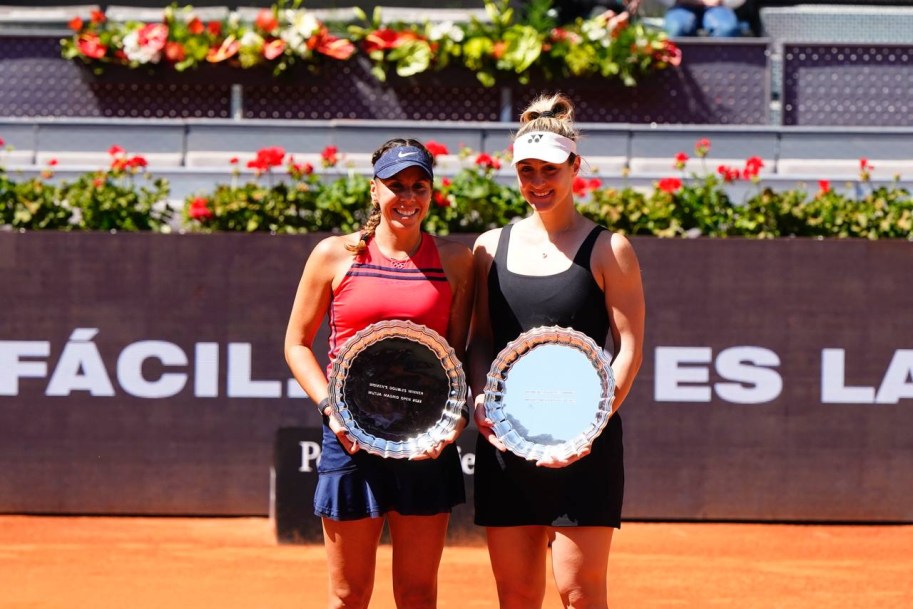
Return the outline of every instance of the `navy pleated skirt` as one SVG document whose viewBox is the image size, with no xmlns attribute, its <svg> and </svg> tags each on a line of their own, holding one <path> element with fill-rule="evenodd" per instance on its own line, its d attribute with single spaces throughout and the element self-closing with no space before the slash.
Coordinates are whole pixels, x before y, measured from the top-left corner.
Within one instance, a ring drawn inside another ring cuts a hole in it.
<svg viewBox="0 0 913 609">
<path fill-rule="evenodd" d="M 347 453 L 326 423 L 323 428 L 322 451 L 318 469 L 318 480 L 314 501 L 315 515 L 336 520 L 349 520 L 382 516 L 391 510 L 403 515 L 431 515 L 450 512 L 455 505 L 465 502 L 465 487 L 458 453 L 455 445 L 448 445 L 437 459 L 410 461 L 406 459 L 386 459 L 361 450 L 353 455 Z"/>
</svg>

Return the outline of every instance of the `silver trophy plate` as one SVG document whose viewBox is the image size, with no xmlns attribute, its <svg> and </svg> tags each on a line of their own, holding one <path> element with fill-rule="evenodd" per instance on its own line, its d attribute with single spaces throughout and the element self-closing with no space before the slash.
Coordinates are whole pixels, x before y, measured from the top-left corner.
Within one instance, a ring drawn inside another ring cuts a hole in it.
<svg viewBox="0 0 913 609">
<path fill-rule="evenodd" d="M 338 416 L 352 438 L 367 452 L 387 458 L 408 458 L 421 455 L 453 431 L 459 422 L 466 402 L 466 382 L 462 365 L 444 338 L 430 328 L 407 321 L 394 320 L 375 323 L 358 332 L 343 344 L 333 364 L 329 378 L 329 401 L 333 415 Z"/>
<path fill-rule="evenodd" d="M 521 334 L 501 351 L 493 363 L 487 377 L 484 404 L 486 415 L 494 424 L 493 432 L 509 450 L 519 456 L 535 461 L 551 457 L 566 459 L 589 446 L 604 428 L 613 411 L 615 383 L 609 359 L 602 349 L 588 336 L 573 329 L 552 326 L 535 328 Z"/>
</svg>

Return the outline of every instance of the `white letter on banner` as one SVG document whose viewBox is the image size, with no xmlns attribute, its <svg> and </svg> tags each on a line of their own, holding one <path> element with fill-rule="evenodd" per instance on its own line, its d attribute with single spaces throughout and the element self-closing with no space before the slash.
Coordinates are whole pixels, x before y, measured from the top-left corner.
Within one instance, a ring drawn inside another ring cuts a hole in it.
<svg viewBox="0 0 913 609">
<path fill-rule="evenodd" d="M 822 349 L 821 403 L 873 403 L 875 394 L 874 387 L 845 387 L 845 350 L 836 348 Z"/>
<path fill-rule="evenodd" d="M 711 402 L 711 390 L 709 386 L 696 386 L 690 387 L 682 386 L 683 383 L 701 383 L 705 384 L 709 382 L 709 368 L 705 366 L 696 366 L 682 367 L 682 364 L 708 364 L 712 357 L 712 350 L 708 347 L 657 347 L 655 353 L 655 401 L 690 402 Z"/>
<path fill-rule="evenodd" d="M 904 398 L 913 398 L 913 350 L 900 349 L 895 352 L 875 399 L 877 403 L 886 404 L 895 404 Z"/>
<path fill-rule="evenodd" d="M 73 331 L 63 351 L 49 382 L 46 392 L 47 396 L 65 396 L 74 391 L 87 391 L 94 396 L 113 396 L 115 392 L 101 357 L 95 344 L 90 342 L 98 332 L 98 328 L 78 328 Z"/>
<path fill-rule="evenodd" d="M 282 398 L 282 382 L 275 380 L 251 380 L 251 356 L 252 346 L 248 343 L 229 343 L 228 348 L 228 364 L 227 369 L 228 379 L 228 397 L 239 398 Z"/>
<path fill-rule="evenodd" d="M 47 376 L 47 362 L 41 361 L 21 361 L 21 357 L 48 357 L 50 353 L 50 343 L 46 341 L 0 341 L 0 396 L 17 396 L 19 389 L 18 378 L 42 378 Z"/>
<path fill-rule="evenodd" d="M 163 373 L 157 381 L 149 381 L 142 375 L 142 368 L 145 360 L 152 358 L 159 359 L 164 366 L 186 366 L 188 362 L 187 357 L 181 348 L 170 342 L 149 340 L 136 342 L 127 346 L 120 354 L 117 364 L 117 377 L 120 385 L 128 393 L 134 396 L 144 398 L 164 398 L 174 396 L 182 391 L 187 381 L 187 373 Z"/>
<path fill-rule="evenodd" d="M 321 448 L 319 443 L 311 441 L 300 441 L 299 443 L 301 450 L 301 465 L 298 470 L 301 472 L 310 472 L 314 471 L 311 464 L 319 465 L 321 453 Z"/>
<path fill-rule="evenodd" d="M 727 348 L 718 354 L 715 361 L 716 370 L 723 378 L 736 382 L 714 384 L 717 395 L 728 402 L 746 404 L 754 404 L 772 401 L 780 395 L 783 387 L 782 378 L 778 372 L 769 368 L 780 365 L 780 360 L 777 354 L 766 348 L 747 346 Z"/>
<path fill-rule="evenodd" d="M 195 397 L 219 397 L 219 343 L 197 343 L 195 347 L 194 392 Z"/>
<path fill-rule="evenodd" d="M 296 379 L 292 378 L 287 380 L 287 397 L 292 398 L 305 398 L 309 397 L 300 385 Z"/>
</svg>

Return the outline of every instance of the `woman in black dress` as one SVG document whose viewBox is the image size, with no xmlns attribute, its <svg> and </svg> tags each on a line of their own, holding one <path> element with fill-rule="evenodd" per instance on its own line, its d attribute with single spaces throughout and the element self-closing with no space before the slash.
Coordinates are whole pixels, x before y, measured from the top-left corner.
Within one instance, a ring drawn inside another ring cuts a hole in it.
<svg viewBox="0 0 913 609">
<path fill-rule="evenodd" d="M 645 309 L 638 261 L 629 240 L 586 219 L 575 207 L 572 188 L 582 160 L 576 153 L 577 131 L 573 123 L 573 106 L 564 95 L 540 96 L 524 113 L 512 146 L 520 191 L 532 208 L 532 214 L 517 223 L 482 234 L 474 246 L 477 286 L 470 345 L 470 370 L 476 397 L 475 419 L 480 431 L 475 464 L 475 522 L 485 528 L 501 609 L 534 609 L 542 606 L 545 588 L 546 561 L 549 546 L 556 583 L 565 607 L 607 607 L 607 565 L 613 530 L 620 526 L 624 479 L 621 418 L 615 413 L 589 449 L 564 460 L 550 457 L 533 463 L 506 451 L 493 432 L 482 407 L 485 375 L 497 352 L 523 332 L 539 326 L 566 326 L 584 333 L 612 353 L 612 368 L 616 383 L 614 409 L 623 403 L 641 363 Z"/>
</svg>

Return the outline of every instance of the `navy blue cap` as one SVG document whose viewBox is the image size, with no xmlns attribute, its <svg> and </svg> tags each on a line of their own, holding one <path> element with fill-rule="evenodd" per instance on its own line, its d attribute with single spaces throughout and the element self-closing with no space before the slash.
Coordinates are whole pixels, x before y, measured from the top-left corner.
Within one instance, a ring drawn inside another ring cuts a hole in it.
<svg viewBox="0 0 913 609">
<path fill-rule="evenodd" d="M 406 168 L 416 166 L 423 169 L 430 179 L 433 179 L 433 171 L 431 155 L 419 148 L 412 146 L 401 146 L 390 149 L 383 154 L 374 165 L 374 175 L 382 179 L 390 178 Z"/>
</svg>

